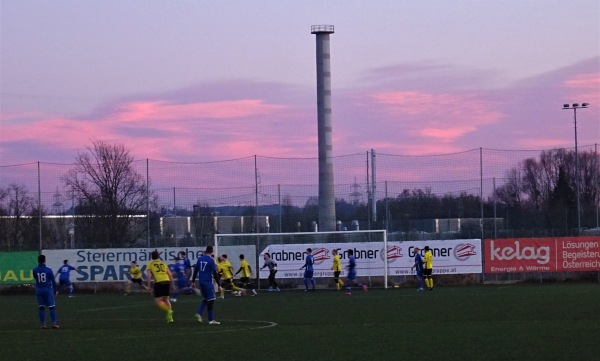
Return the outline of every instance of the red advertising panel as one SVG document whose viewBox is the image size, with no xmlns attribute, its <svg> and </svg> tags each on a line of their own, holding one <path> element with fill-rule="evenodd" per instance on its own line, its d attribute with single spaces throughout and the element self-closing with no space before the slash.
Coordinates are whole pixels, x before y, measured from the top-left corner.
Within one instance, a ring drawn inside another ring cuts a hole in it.
<svg viewBox="0 0 600 361">
<path fill-rule="evenodd" d="M 560 238 L 556 239 L 559 253 L 557 256 L 558 260 L 558 271 L 581 271 L 600 270 L 600 236 L 592 236 L 590 237 L 574 237 Z"/>
<path fill-rule="evenodd" d="M 539 238 L 499 239 L 486 239 L 484 245 L 485 273 L 526 272 L 586 271 L 593 271 L 600 270 L 600 237 L 594 236 L 590 237 Z"/>
</svg>

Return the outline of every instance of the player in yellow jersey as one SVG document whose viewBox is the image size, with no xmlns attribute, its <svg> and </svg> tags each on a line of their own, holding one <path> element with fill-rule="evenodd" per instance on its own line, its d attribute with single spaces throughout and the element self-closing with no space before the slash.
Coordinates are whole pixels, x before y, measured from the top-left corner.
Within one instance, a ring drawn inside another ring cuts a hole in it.
<svg viewBox="0 0 600 361">
<path fill-rule="evenodd" d="M 173 312 L 171 304 L 169 300 L 170 290 L 174 289 L 173 276 L 166 263 L 159 259 L 159 252 L 155 250 L 151 253 L 152 261 L 149 262 L 146 267 L 147 285 L 149 289 L 151 279 L 154 278 L 154 288 L 153 295 L 157 306 L 162 310 L 166 312 L 166 317 L 167 323 L 173 323 Z"/>
<path fill-rule="evenodd" d="M 217 265 L 220 271 L 221 277 L 221 287 L 220 298 L 224 300 L 225 289 L 232 290 L 233 294 L 237 296 L 245 295 L 246 290 L 238 287 L 234 285 L 233 278 L 233 269 L 230 262 L 227 259 L 227 255 L 223 255 L 219 258 L 218 256 L 219 262 Z"/>
<path fill-rule="evenodd" d="M 245 256 L 241 253 L 239 257 L 240 259 L 240 267 L 238 271 L 237 271 L 235 275 L 236 275 L 241 272 L 241 275 L 240 280 L 244 289 L 251 289 L 252 295 L 253 297 L 257 294 L 255 289 L 249 287 L 251 282 L 250 279 L 252 272 L 251 268 L 249 264 L 245 259 Z"/>
<path fill-rule="evenodd" d="M 127 282 L 125 295 L 128 295 L 131 291 L 131 287 L 133 284 L 137 284 L 141 287 L 142 287 L 148 291 L 150 291 L 143 282 L 142 277 L 142 272 L 140 268 L 137 264 L 136 261 L 131 261 L 130 268 L 128 272 L 131 275 L 131 279 Z"/>
<path fill-rule="evenodd" d="M 431 291 L 434 289 L 434 285 L 432 276 L 433 262 L 433 256 L 431 251 L 429 247 L 425 245 L 424 250 L 425 251 L 424 258 L 424 266 L 423 275 L 425 280 L 425 284 L 429 291 Z"/>
<path fill-rule="evenodd" d="M 336 285 L 336 289 L 339 291 L 344 285 L 344 283 L 339 277 L 341 273 L 342 269 L 341 264 L 340 257 L 338 253 L 338 249 L 334 249 L 332 250 L 333 260 L 333 266 L 330 268 L 333 270 L 334 274 L 334 281 Z"/>
</svg>

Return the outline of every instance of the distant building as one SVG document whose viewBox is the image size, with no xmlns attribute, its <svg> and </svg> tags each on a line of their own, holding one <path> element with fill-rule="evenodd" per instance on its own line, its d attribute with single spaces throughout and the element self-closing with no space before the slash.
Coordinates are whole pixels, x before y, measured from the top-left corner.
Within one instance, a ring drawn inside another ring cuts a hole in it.
<svg viewBox="0 0 600 361">
<path fill-rule="evenodd" d="M 166 236 L 172 235 L 178 238 L 184 237 L 188 235 L 199 235 L 208 234 L 216 232 L 223 234 L 248 233 L 255 233 L 255 220 L 258 220 L 258 233 L 269 233 L 269 216 L 263 216 L 256 217 L 252 216 L 202 216 L 196 217 L 172 216 L 160 217 L 160 225 L 161 235 Z"/>
<path fill-rule="evenodd" d="M 444 233 L 453 232 L 472 231 L 480 229 L 480 218 L 447 218 L 443 219 L 434 219 L 412 220 L 410 222 L 411 231 L 417 231 L 431 233 L 436 233 L 440 234 Z M 483 221 L 484 228 L 493 230 L 495 221 L 497 229 L 502 229 L 504 226 L 504 218 L 484 218 Z"/>
</svg>

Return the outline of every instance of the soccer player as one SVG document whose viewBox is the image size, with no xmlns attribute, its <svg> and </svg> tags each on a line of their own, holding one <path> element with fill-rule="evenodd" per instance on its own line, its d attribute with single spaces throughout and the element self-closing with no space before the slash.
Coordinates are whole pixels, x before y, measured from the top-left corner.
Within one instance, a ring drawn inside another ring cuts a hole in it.
<svg viewBox="0 0 600 361">
<path fill-rule="evenodd" d="M 264 263 L 261 269 L 268 267 L 269 271 L 268 281 L 269 283 L 269 287 L 268 291 L 280 291 L 277 284 L 275 280 L 275 276 L 277 272 L 277 263 L 273 261 L 270 257 L 270 253 L 266 252 L 263 257 L 264 259 Z"/>
<path fill-rule="evenodd" d="M 342 267 L 341 269 L 341 264 L 340 257 L 338 253 L 338 249 L 334 249 L 332 250 L 333 260 L 333 265 L 331 269 L 333 270 L 334 274 L 334 282 L 336 286 L 336 289 L 339 291 L 344 285 L 343 281 L 341 281 L 339 277 L 341 273 Z"/>
<path fill-rule="evenodd" d="M 347 268 L 348 272 L 347 275 L 348 283 L 346 287 L 346 295 L 351 295 L 351 289 L 353 285 L 357 285 L 358 287 L 362 287 L 364 291 L 367 291 L 367 285 L 365 284 L 358 283 L 356 279 L 356 261 L 352 249 L 347 250 L 348 258 L 348 264 Z"/>
<path fill-rule="evenodd" d="M 198 309 L 198 312 L 195 316 L 198 322 L 203 322 L 202 316 L 205 308 L 208 310 L 208 320 L 210 325 L 216 325 L 220 324 L 218 321 L 214 320 L 213 309 L 214 303 L 216 298 L 213 283 L 213 279 L 218 281 L 217 267 L 215 262 L 212 257 L 213 249 L 212 245 L 207 247 L 203 256 L 198 257 L 194 270 L 192 278 L 192 284 L 194 283 L 197 276 L 198 276 L 198 283 L 203 299 Z"/>
<path fill-rule="evenodd" d="M 219 257 L 220 261 L 218 265 L 221 275 L 221 283 L 220 298 L 224 300 L 224 294 L 226 289 L 231 290 L 234 295 L 239 296 L 245 295 L 246 290 L 238 287 L 234 285 L 233 278 L 233 269 L 225 254 Z"/>
<path fill-rule="evenodd" d="M 41 324 L 41 329 L 46 329 L 46 316 L 45 309 L 48 308 L 52 324 L 52 329 L 59 329 L 60 327 L 57 323 L 57 317 L 55 307 L 55 302 L 54 295 L 58 294 L 58 290 L 55 279 L 55 276 L 52 270 L 45 265 L 46 259 L 44 255 L 38 255 L 38 266 L 32 270 L 36 283 L 36 295 L 38 303 L 38 314 Z"/>
<path fill-rule="evenodd" d="M 176 259 L 176 263 L 169 266 L 173 274 L 176 279 L 175 283 L 176 287 L 172 294 L 170 301 L 173 302 L 177 302 L 177 297 L 180 293 L 187 294 L 191 294 L 195 292 L 190 286 L 189 278 L 186 273 L 187 270 L 191 270 L 191 267 L 186 269 L 185 261 L 178 257 Z"/>
<path fill-rule="evenodd" d="M 429 291 L 433 291 L 434 287 L 433 278 L 432 279 L 433 259 L 432 252 L 428 246 L 425 246 L 424 249 L 425 253 L 424 258 L 424 268 L 423 273 L 425 280 L 425 284 L 427 287 Z"/>
<path fill-rule="evenodd" d="M 131 286 L 134 284 L 138 284 L 139 286 L 144 288 L 145 290 L 150 291 L 150 289 L 143 283 L 142 276 L 142 272 L 140 268 L 137 264 L 136 261 L 131 261 L 130 266 L 130 268 L 128 272 L 131 276 L 131 279 L 127 281 L 126 287 L 126 291 L 125 295 L 128 295 L 131 291 Z"/>
<path fill-rule="evenodd" d="M 313 269 L 314 259 L 312 253 L 312 248 L 307 248 L 306 252 L 305 264 L 299 269 L 305 269 L 304 276 L 305 292 L 309 292 L 309 282 L 311 283 L 312 287 L 311 291 L 316 291 L 315 284 L 313 275 L 314 271 Z"/>
<path fill-rule="evenodd" d="M 170 290 L 173 289 L 173 276 L 166 263 L 159 259 L 159 252 L 156 250 L 151 253 L 152 261 L 149 262 L 146 267 L 146 271 L 147 287 L 150 288 L 151 279 L 154 278 L 154 290 L 153 294 L 156 305 L 162 310 L 166 312 L 166 317 L 167 323 L 173 323 L 173 312 L 171 304 L 169 300 Z"/>
<path fill-rule="evenodd" d="M 58 291 L 64 286 L 68 287 L 69 293 L 69 298 L 73 298 L 73 285 L 70 279 L 70 272 L 75 271 L 80 274 L 83 274 L 79 270 L 68 264 L 68 260 L 64 260 L 62 266 L 57 270 L 56 276 L 59 276 L 59 282 Z"/>
<path fill-rule="evenodd" d="M 252 272 L 251 268 L 249 264 L 245 259 L 245 258 L 244 254 L 240 254 L 239 258 L 240 260 L 240 267 L 238 271 L 234 274 L 236 275 L 241 272 L 241 276 L 240 280 L 242 284 L 245 289 L 250 289 L 250 283 L 251 283 L 250 279 Z M 252 296 L 254 296 L 257 294 L 255 289 L 251 288 Z"/>
<path fill-rule="evenodd" d="M 423 259 L 420 253 L 420 248 L 415 246 L 414 251 L 414 263 L 412 267 L 411 268 L 411 273 L 414 268 L 416 271 L 416 276 L 418 280 L 418 287 L 417 291 L 422 291 L 424 290 L 423 285 L 423 270 L 424 264 Z"/>
</svg>

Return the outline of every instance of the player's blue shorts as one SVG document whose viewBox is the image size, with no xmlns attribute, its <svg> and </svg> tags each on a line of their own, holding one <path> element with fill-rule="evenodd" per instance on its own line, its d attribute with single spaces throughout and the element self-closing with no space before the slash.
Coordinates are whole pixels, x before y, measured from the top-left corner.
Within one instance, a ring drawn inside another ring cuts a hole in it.
<svg viewBox="0 0 600 361">
<path fill-rule="evenodd" d="M 313 278 L 313 273 L 314 273 L 313 271 L 305 270 L 304 273 L 304 278 L 309 278 L 307 279 Z"/>
<path fill-rule="evenodd" d="M 202 295 L 205 300 L 208 301 L 214 300 L 216 299 L 215 294 L 214 287 L 212 282 L 199 282 L 199 287 Z"/>
<path fill-rule="evenodd" d="M 59 287 L 65 285 L 70 287 L 72 284 L 73 283 L 69 280 L 71 279 L 59 279 Z"/>
<path fill-rule="evenodd" d="M 53 307 L 55 307 L 55 300 L 54 298 L 53 289 L 49 288 L 38 288 L 37 290 L 36 288 L 36 293 L 38 304 L 38 306 Z"/>
<path fill-rule="evenodd" d="M 352 270 L 348 272 L 347 277 L 348 280 L 352 281 L 356 279 L 356 271 L 354 270 Z"/>
</svg>

